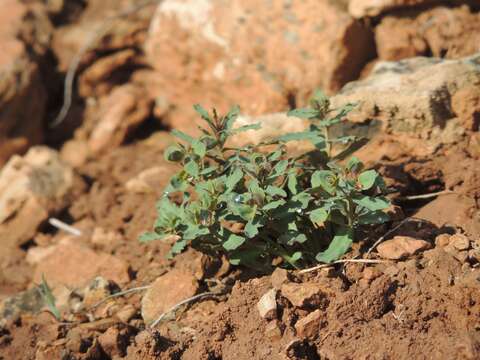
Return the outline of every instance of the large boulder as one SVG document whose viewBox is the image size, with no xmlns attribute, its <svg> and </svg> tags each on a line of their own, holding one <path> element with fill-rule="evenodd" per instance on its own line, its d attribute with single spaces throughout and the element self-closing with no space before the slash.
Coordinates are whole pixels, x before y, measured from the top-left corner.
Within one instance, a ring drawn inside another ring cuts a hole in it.
<svg viewBox="0 0 480 360">
<path fill-rule="evenodd" d="M 40 76 L 37 59 L 45 54 L 51 35 L 51 25 L 45 13 L 41 7 L 30 7 L 17 0 L 4 0 L 1 7 L 9 11 L 0 11 L 0 42 L 1 46 L 0 61 L 0 168 L 12 154 L 25 151 L 29 146 L 40 142 L 42 138 L 42 122 L 45 111 L 46 101 L 46 92 Z"/>
<path fill-rule="evenodd" d="M 469 130 L 478 130 L 479 101 L 477 96 L 480 82 L 480 52 L 473 56 L 457 60 L 419 57 L 395 62 L 381 62 L 376 65 L 371 75 L 365 79 L 349 83 L 331 100 L 334 107 L 350 102 L 357 103 L 357 109 L 348 117 L 353 121 L 380 120 L 385 131 L 413 145 L 417 154 L 431 152 L 440 144 L 447 144 L 457 141 Z M 467 99 L 478 99 L 473 101 Z"/>
<path fill-rule="evenodd" d="M 432 6 L 436 4 L 441 4 L 447 2 L 443 0 L 350 0 L 348 8 L 351 15 L 356 18 L 369 17 L 374 17 L 385 13 L 403 9 L 410 9 L 418 7 Z M 470 3 L 474 4 L 476 0 L 454 0 L 449 3 Z"/>
<path fill-rule="evenodd" d="M 166 118 L 172 126 L 190 128 L 193 112 L 183 112 L 195 102 L 199 102 L 208 107 L 215 106 L 224 112 L 232 104 L 239 103 L 245 113 L 255 115 L 284 110 L 294 103 L 302 104 L 314 88 L 320 87 L 329 92 L 337 91 L 346 83 L 356 78 L 366 62 L 375 55 L 371 30 L 348 15 L 345 1 L 312 0 L 298 1 L 237 0 L 227 1 L 197 0 L 166 0 L 159 5 L 153 18 L 145 48 L 149 61 L 156 71 L 150 79 L 157 91 L 155 95 L 161 104 L 166 102 L 175 105 Z"/>
<path fill-rule="evenodd" d="M 415 56 L 431 54 L 436 57 L 458 58 L 474 54 L 480 50 L 480 14 L 472 12 L 466 5 L 461 7 L 451 8 L 441 6 L 424 11 L 418 11 L 406 14 L 396 13 L 384 17 L 375 29 L 375 36 L 379 58 L 383 60 L 398 60 Z"/>
<path fill-rule="evenodd" d="M 0 172 L 0 245 L 2 249 L 0 253 L 0 259 L 7 257 L 10 249 L 20 246 L 32 238 L 41 224 L 47 220 L 50 215 L 61 210 L 68 204 L 73 187 L 73 170 L 61 161 L 56 151 L 45 147 L 32 147 L 24 157 L 14 155 Z"/>
</svg>

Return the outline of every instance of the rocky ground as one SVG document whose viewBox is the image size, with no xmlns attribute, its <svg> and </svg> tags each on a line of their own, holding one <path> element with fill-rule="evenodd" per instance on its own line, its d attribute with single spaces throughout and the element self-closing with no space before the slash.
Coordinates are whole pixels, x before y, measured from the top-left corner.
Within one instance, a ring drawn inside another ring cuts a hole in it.
<svg viewBox="0 0 480 360">
<path fill-rule="evenodd" d="M 479 1 L 395 0 L 216 1 L 208 0 L 2 0 L 0 15 L 0 301 L 0 359 L 453 359 L 480 359 L 480 12 Z M 169 243 L 139 244 L 138 235 L 151 227 L 155 217 L 155 203 L 176 167 L 163 160 L 163 150 L 174 141 L 167 130 L 177 128 L 194 134 L 196 118 L 191 104 L 198 103 L 223 110 L 236 103 L 241 105 L 244 123 L 261 121 L 264 128 L 254 136 L 260 137 L 302 129 L 306 124 L 285 117 L 284 111 L 304 104 L 317 86 L 330 93 L 335 107 L 354 100 L 359 105 L 349 116 L 350 130 L 372 139 L 357 155 L 383 175 L 392 191 L 391 221 L 358 243 L 346 257 L 362 256 L 381 237 L 384 241 L 368 256 L 372 263 L 344 263 L 307 272 L 277 269 L 271 274 L 258 274 L 231 266 L 223 259 L 212 259 L 190 250 L 171 260 L 166 259 Z M 43 276 L 49 282 L 61 313 L 60 322 L 50 313 L 38 288 Z M 73 226 L 73 233 L 52 225 L 52 218 Z M 171 307 L 197 294 L 197 300 L 170 312 Z M 158 324 L 152 325 L 163 312 L 167 314 Z M 64 84 L 73 75 L 76 81 Z"/>
</svg>

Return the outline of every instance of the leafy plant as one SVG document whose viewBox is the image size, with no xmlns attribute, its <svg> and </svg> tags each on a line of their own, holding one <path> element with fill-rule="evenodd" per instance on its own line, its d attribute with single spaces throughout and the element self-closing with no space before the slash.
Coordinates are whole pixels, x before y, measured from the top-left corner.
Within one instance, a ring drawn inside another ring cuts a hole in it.
<svg viewBox="0 0 480 360">
<path fill-rule="evenodd" d="M 60 312 L 56 306 L 56 300 L 44 276 L 42 274 L 42 281 L 38 286 L 38 290 L 45 304 L 48 308 L 52 315 L 60 322 L 61 318 Z"/>
<path fill-rule="evenodd" d="M 330 262 L 339 258 L 349 250 L 358 228 L 387 222 L 388 218 L 384 211 L 391 203 L 381 195 L 385 187 L 381 176 L 374 170 L 363 170 L 363 164 L 355 157 L 345 160 L 357 149 L 365 144 L 365 140 L 352 136 L 334 137 L 330 136 L 332 126 L 341 122 L 354 106 L 350 104 L 338 110 L 331 110 L 329 99 L 318 90 L 310 100 L 311 108 L 291 110 L 288 115 L 307 119 L 311 122 L 308 130 L 287 134 L 258 144 L 239 147 L 230 147 L 227 140 L 241 132 L 260 128 L 259 124 L 234 128 L 235 120 L 239 114 L 239 107 L 234 107 L 226 116 L 219 116 L 214 109 L 212 115 L 199 105 L 193 106 L 208 126 L 200 129 L 203 135 L 196 139 L 175 129 L 172 133 L 183 142 L 166 149 L 165 156 L 167 160 L 181 164 L 182 168 L 171 180 L 157 206 L 158 217 L 153 231 L 141 235 L 140 241 L 172 238 L 171 235 L 178 235 L 169 255 L 176 255 L 189 246 L 211 255 L 225 254 L 232 264 L 264 269 L 271 267 L 273 263 L 299 268 L 317 262 Z M 311 142 L 313 150 L 297 156 L 288 156 L 286 149 L 287 143 L 298 140 Z"/>
</svg>

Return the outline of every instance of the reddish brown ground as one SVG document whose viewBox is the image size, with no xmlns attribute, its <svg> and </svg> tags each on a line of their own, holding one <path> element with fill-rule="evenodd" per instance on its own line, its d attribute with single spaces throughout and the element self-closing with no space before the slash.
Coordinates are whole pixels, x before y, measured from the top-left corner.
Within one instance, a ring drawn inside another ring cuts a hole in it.
<svg viewBox="0 0 480 360">
<path fill-rule="evenodd" d="M 77 321 L 59 324 L 46 313 L 34 317 L 24 316 L 0 333 L 0 357 L 7 359 L 110 359 L 96 340 L 102 333 L 119 332 L 118 351 L 129 359 L 286 359 L 400 359 L 423 358 L 427 359 L 478 358 L 480 349 L 480 274 L 476 264 L 459 261 L 438 246 L 416 257 L 393 264 L 381 264 L 370 266 L 378 277 L 373 280 L 365 279 L 364 264 L 352 264 L 337 267 L 333 272 L 322 271 L 308 275 L 294 275 L 292 281 L 321 283 L 329 292 L 322 313 L 320 331 L 314 336 L 304 339 L 296 336 L 294 324 L 310 310 L 295 309 L 285 298 L 280 300 L 279 334 L 265 333 L 267 321 L 260 318 L 256 305 L 259 299 L 271 286 L 269 276 L 259 277 L 234 269 L 226 273 L 216 273 L 228 284 L 235 284 L 229 294 L 218 298 L 197 303 L 173 321 L 161 325 L 157 331 L 143 331 L 145 326 L 138 312 L 128 323 L 121 323 L 113 317 L 102 315 L 93 325 L 80 316 Z M 84 181 L 79 183 L 76 198 L 64 216 L 81 228 L 102 227 L 122 234 L 122 240 L 96 248 L 126 260 L 131 267 L 132 280 L 125 288 L 152 283 L 155 278 L 171 268 L 201 271 L 200 255 L 190 251 L 171 261 L 164 258 L 169 246 L 159 242 L 146 245 L 138 244 L 136 236 L 149 227 L 154 219 L 153 207 L 158 194 L 132 194 L 122 185 L 131 177 L 153 164 L 163 164 L 162 151 L 170 138 L 166 135 L 152 147 L 149 141 L 123 146 L 88 163 L 78 170 Z M 478 170 L 473 165 L 475 159 L 460 149 L 446 153 L 439 152 L 433 159 L 412 159 L 401 156 L 380 161 L 379 168 L 400 191 L 402 196 L 409 193 L 440 190 L 444 183 L 454 187 L 458 194 L 439 197 L 420 210 L 433 221 L 442 214 L 446 201 L 450 211 L 468 211 L 461 202 L 447 200 L 450 196 L 478 195 Z M 19 290 L 31 279 L 29 268 L 20 255 L 4 272 L 18 276 L 5 282 Z M 439 229 L 432 225 L 417 227 L 412 224 L 397 232 L 433 241 L 436 235 L 453 229 Z M 140 293 L 115 300 L 117 304 L 131 304 L 138 310 L 141 298 Z M 470 230 L 471 237 L 478 239 L 477 222 L 466 216 L 460 219 L 465 227 L 476 222 Z M 60 234 L 45 229 L 45 241 L 53 243 Z M 170 174 L 166 171 L 164 179 L 159 179 L 158 192 Z M 201 274 L 203 287 L 208 286 L 204 279 L 212 274 Z M 382 149 L 372 149 L 376 154 L 390 147 L 383 144 Z M 405 208 L 409 211 L 421 204 L 417 203 Z M 465 181 L 457 180 L 460 170 Z"/>
</svg>

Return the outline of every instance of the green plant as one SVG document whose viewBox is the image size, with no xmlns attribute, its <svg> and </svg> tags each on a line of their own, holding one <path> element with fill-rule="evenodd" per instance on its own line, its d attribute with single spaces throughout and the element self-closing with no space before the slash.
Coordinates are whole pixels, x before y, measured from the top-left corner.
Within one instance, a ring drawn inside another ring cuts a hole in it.
<svg viewBox="0 0 480 360">
<path fill-rule="evenodd" d="M 309 119 L 311 124 L 306 131 L 291 133 L 258 144 L 239 147 L 229 147 L 228 140 L 240 132 L 260 128 L 259 124 L 234 128 L 234 122 L 240 112 L 237 106 L 224 117 L 219 116 L 214 109 L 211 115 L 199 105 L 193 106 L 208 126 L 200 129 L 203 135 L 197 139 L 174 129 L 173 134 L 184 142 L 166 149 L 165 159 L 182 164 L 182 170 L 174 176 L 157 205 L 158 217 L 153 231 L 142 235 L 139 240 L 147 241 L 177 236 L 169 254 L 176 255 L 189 246 L 211 255 L 226 255 L 232 264 L 241 264 L 258 269 L 266 269 L 282 260 L 284 265 L 298 268 L 317 262 L 331 262 L 345 254 L 351 246 L 357 229 L 385 222 L 388 218 L 384 211 L 391 203 L 380 194 L 384 191 L 384 182 L 375 170 L 363 170 L 363 164 L 355 157 L 344 160 L 365 143 L 365 139 L 358 139 L 353 136 L 331 137 L 331 127 L 341 122 L 352 108 L 350 104 L 338 110 L 331 110 L 329 99 L 318 90 L 311 100 L 311 108 L 291 110 L 288 115 Z M 288 156 L 286 149 L 286 143 L 299 140 L 311 142 L 313 149 L 298 156 Z M 172 193 L 180 194 L 174 202 Z"/>
<path fill-rule="evenodd" d="M 61 316 L 60 312 L 56 306 L 56 300 L 43 274 L 42 275 L 42 280 L 40 284 L 38 286 L 38 290 L 45 304 L 48 308 L 52 315 L 59 321 L 61 320 Z"/>
</svg>

